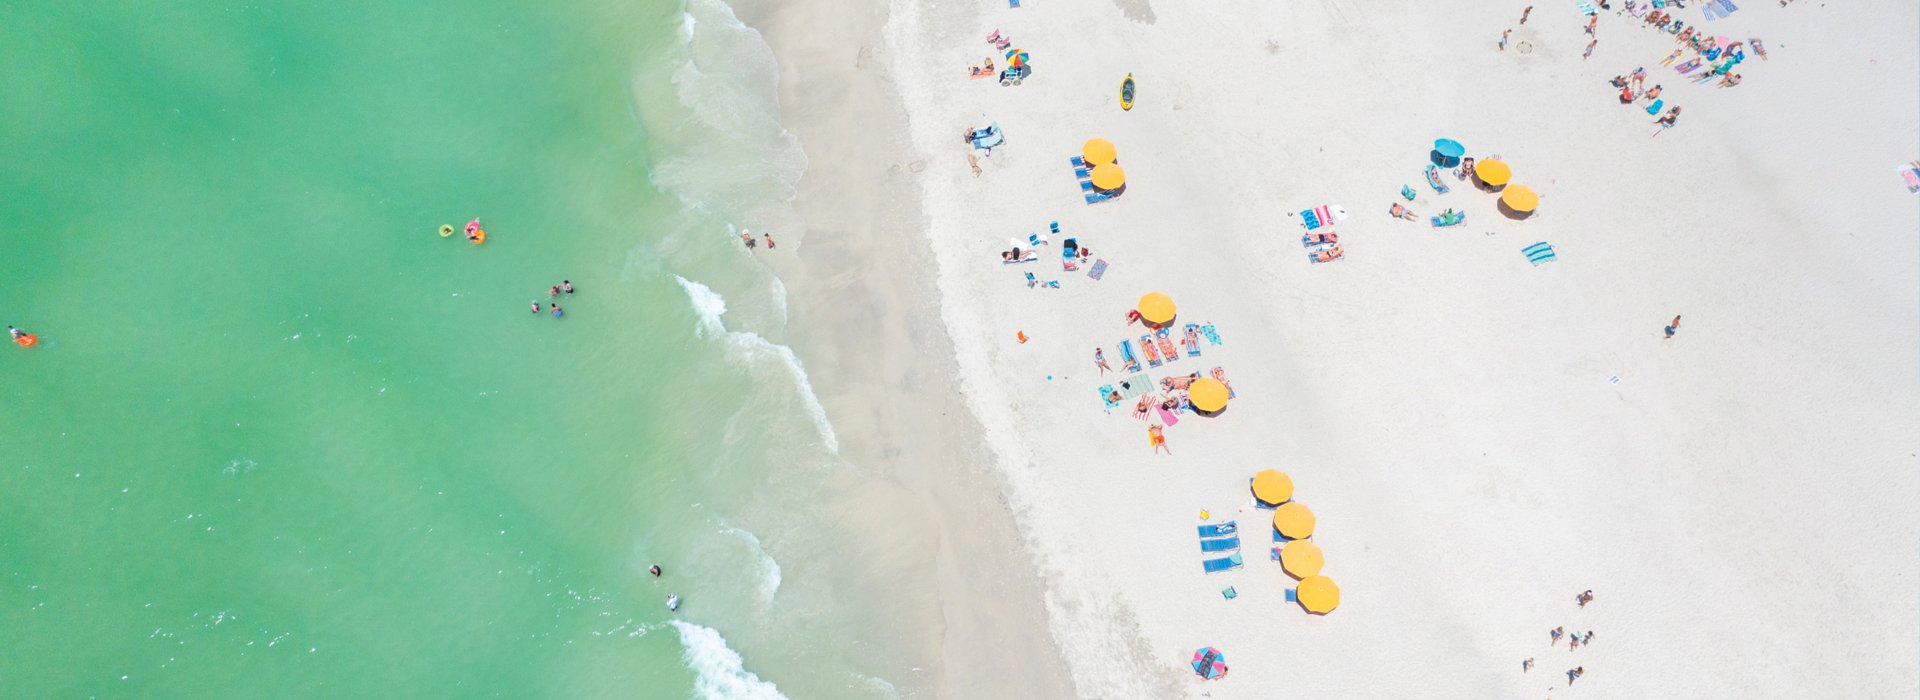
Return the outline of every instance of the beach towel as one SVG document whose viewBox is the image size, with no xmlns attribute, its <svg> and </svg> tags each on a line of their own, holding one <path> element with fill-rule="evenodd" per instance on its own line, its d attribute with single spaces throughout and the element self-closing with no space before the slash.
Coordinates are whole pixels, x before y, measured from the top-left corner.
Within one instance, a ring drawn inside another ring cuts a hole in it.
<svg viewBox="0 0 1920 700">
<path fill-rule="evenodd" d="M 1523 249 L 1523 253 L 1532 264 L 1536 266 L 1556 260 L 1557 257 L 1552 247 L 1547 242 L 1539 242 Z"/>
<path fill-rule="evenodd" d="M 1146 357 L 1151 367 L 1159 367 L 1162 363 L 1158 352 L 1150 335 L 1143 335 L 1139 337 L 1142 345 L 1142 352 Z"/>
<path fill-rule="evenodd" d="M 1241 568 L 1244 562 L 1238 551 L 1228 557 L 1203 561 L 1203 568 L 1207 574 Z"/>
<path fill-rule="evenodd" d="M 1033 288 L 1038 284 L 1038 280 L 1034 274 L 1028 271 L 1025 275 L 1028 287 Z"/>
<path fill-rule="evenodd" d="M 1108 263 L 1103 259 L 1097 259 L 1087 274 L 1088 276 L 1096 281 L 1101 279 L 1108 267 Z"/>
<path fill-rule="evenodd" d="M 1732 0 L 1718 0 L 1717 4 L 1721 10 L 1722 16 L 1726 16 L 1740 9 L 1730 1 Z"/>
<path fill-rule="evenodd" d="M 1131 341 L 1123 339 L 1119 345 L 1120 354 L 1125 370 L 1131 372 L 1137 372 L 1141 369 L 1139 361 L 1135 356 L 1131 346 Z"/>
<path fill-rule="evenodd" d="M 1156 337 L 1162 355 L 1169 363 L 1179 358 L 1179 353 L 1171 339 L 1168 329 L 1162 328 L 1157 330 Z"/>
<path fill-rule="evenodd" d="M 1215 539 L 1204 539 L 1200 540 L 1201 552 L 1225 552 L 1239 549 L 1241 543 L 1237 535 L 1232 537 Z"/>
<path fill-rule="evenodd" d="M 1200 344 L 1197 331 L 1198 327 L 1196 324 L 1187 324 L 1185 327 L 1185 334 L 1183 342 L 1187 348 L 1187 355 L 1191 357 L 1197 357 L 1201 355 Z"/>
<path fill-rule="evenodd" d="M 1664 99 L 1656 98 L 1654 102 L 1649 105 L 1646 110 L 1649 115 L 1656 115 L 1660 112 L 1664 105 Z"/>
<path fill-rule="evenodd" d="M 1345 210 L 1337 205 L 1323 205 L 1318 207 L 1301 212 L 1302 221 L 1307 230 L 1311 231 L 1323 227 L 1330 227 L 1334 225 L 1337 219 L 1344 219 L 1346 215 Z"/>
<path fill-rule="evenodd" d="M 1702 59 L 1698 58 L 1693 58 L 1674 67 L 1677 73 L 1686 74 L 1696 69 L 1702 64 Z"/>
<path fill-rule="evenodd" d="M 1099 386 L 1100 397 L 1109 412 L 1122 404 L 1118 401 L 1114 401 L 1111 397 L 1115 390 L 1111 384 Z"/>
<path fill-rule="evenodd" d="M 1198 526 L 1198 532 L 1200 537 L 1204 538 L 1217 537 L 1234 534 L 1237 532 L 1237 525 L 1236 521 L 1230 521 L 1220 524 L 1205 524 Z"/>
<path fill-rule="evenodd" d="M 1138 373 L 1122 381 L 1120 388 L 1124 398 L 1136 398 L 1151 391 L 1154 386 L 1149 376 L 1143 373 Z"/>
<path fill-rule="evenodd" d="M 1170 427 L 1178 423 L 1178 418 L 1173 412 L 1168 410 L 1162 405 L 1156 403 L 1156 407 L 1165 425 Z"/>
<path fill-rule="evenodd" d="M 1210 344 L 1214 346 L 1222 346 L 1223 342 L 1220 337 L 1214 324 L 1208 323 L 1200 326 L 1200 331 L 1203 337 L 1207 338 Z"/>
<path fill-rule="evenodd" d="M 1920 171 L 1916 171 L 1912 166 L 1908 165 L 1899 166 L 1898 171 L 1910 192 L 1916 193 L 1920 193 Z"/>
<path fill-rule="evenodd" d="M 1430 164 L 1426 168 L 1426 173 L 1427 179 L 1430 185 L 1437 193 L 1444 194 L 1450 191 L 1440 178 L 1437 166 Z"/>
<path fill-rule="evenodd" d="M 1579 0 L 1576 5 L 1580 13 L 1584 16 L 1592 16 L 1597 14 L 1597 9 L 1592 2 L 1585 0 Z"/>
</svg>

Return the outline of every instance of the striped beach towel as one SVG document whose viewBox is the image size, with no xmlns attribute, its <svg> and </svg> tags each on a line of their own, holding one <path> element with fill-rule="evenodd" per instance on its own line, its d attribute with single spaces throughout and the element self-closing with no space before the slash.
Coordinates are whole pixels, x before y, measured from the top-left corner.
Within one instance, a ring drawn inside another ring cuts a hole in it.
<svg viewBox="0 0 1920 700">
<path fill-rule="evenodd" d="M 1539 242 L 1523 249 L 1523 253 L 1532 264 L 1536 266 L 1556 260 L 1557 257 L 1552 247 L 1547 242 Z"/>
<path fill-rule="evenodd" d="M 1597 9 L 1593 3 L 1587 0 L 1580 0 L 1575 4 L 1583 16 L 1592 16 L 1597 14 Z"/>
</svg>

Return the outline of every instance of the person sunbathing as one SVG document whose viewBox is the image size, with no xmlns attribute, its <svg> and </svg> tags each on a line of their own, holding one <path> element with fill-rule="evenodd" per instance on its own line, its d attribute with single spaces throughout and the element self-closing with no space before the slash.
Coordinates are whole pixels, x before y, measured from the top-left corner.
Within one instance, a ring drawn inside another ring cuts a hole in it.
<svg viewBox="0 0 1920 700">
<path fill-rule="evenodd" d="M 1648 100 L 1658 99 L 1662 91 L 1662 86 L 1657 84 L 1654 88 L 1650 89 L 1643 97 Z"/>
<path fill-rule="evenodd" d="M 1627 88 L 1628 78 L 1624 75 L 1619 75 L 1609 81 L 1611 86 L 1618 88 Z M 1674 55 L 1678 55 L 1679 51 L 1676 51 Z"/>
<path fill-rule="evenodd" d="M 1199 378 L 1199 374 L 1197 372 L 1182 376 L 1172 376 L 1166 377 L 1161 380 L 1161 385 L 1164 390 L 1187 389 L 1191 383 Z"/>
<path fill-rule="evenodd" d="M 1211 372 L 1211 376 L 1216 380 L 1220 382 L 1227 387 L 1230 393 L 1232 393 L 1231 384 L 1227 379 L 1223 368 L 1216 367 Z"/>
<path fill-rule="evenodd" d="M 1720 83 L 1720 87 L 1731 87 L 1736 86 L 1740 83 L 1741 79 L 1738 74 L 1729 74 L 1724 77 Z"/>
<path fill-rule="evenodd" d="M 1474 158 L 1464 158 L 1462 162 L 1461 168 L 1457 171 L 1456 175 L 1464 180 L 1472 178 L 1474 173 Z"/>
<path fill-rule="evenodd" d="M 1134 415 L 1136 419 L 1147 420 L 1152 404 L 1152 397 L 1149 393 L 1148 395 L 1142 395 L 1136 405 Z"/>
<path fill-rule="evenodd" d="M 1393 203 L 1390 209 L 1390 214 L 1395 217 L 1407 220 L 1416 220 L 1418 216 L 1408 208 L 1398 203 Z"/>
<path fill-rule="evenodd" d="M 1338 234 L 1333 232 L 1309 233 L 1304 238 L 1304 244 L 1309 245 L 1336 243 L 1338 239 Z"/>
<path fill-rule="evenodd" d="M 1665 116 L 1657 120 L 1658 124 L 1663 127 L 1671 127 L 1676 123 L 1678 114 L 1681 112 L 1681 108 L 1677 106 L 1669 111 Z"/>
</svg>

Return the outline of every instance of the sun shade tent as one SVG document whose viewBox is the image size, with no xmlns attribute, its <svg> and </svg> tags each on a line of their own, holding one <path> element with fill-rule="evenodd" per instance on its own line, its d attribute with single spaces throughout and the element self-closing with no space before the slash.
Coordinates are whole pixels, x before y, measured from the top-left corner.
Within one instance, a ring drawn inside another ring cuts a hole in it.
<svg viewBox="0 0 1920 700">
<path fill-rule="evenodd" d="M 1281 561 L 1284 569 L 1295 578 L 1302 579 L 1317 576 L 1325 564 L 1324 554 L 1316 544 L 1302 539 L 1286 543 L 1281 552 Z"/>
<path fill-rule="evenodd" d="M 1326 614 L 1338 606 L 1340 598 L 1339 588 L 1329 577 L 1316 575 L 1299 581 L 1296 591 L 1296 599 L 1309 613 Z"/>
<path fill-rule="evenodd" d="M 1286 474 L 1277 470 L 1269 469 L 1260 471 L 1254 476 L 1251 487 L 1255 497 L 1264 503 L 1277 506 L 1291 500 L 1294 489 L 1292 479 Z"/>
<path fill-rule="evenodd" d="M 1100 138 L 1093 138 L 1083 144 L 1082 155 L 1086 164 L 1091 167 L 1114 162 L 1117 156 L 1116 148 L 1110 141 Z"/>
<path fill-rule="evenodd" d="M 1094 187 L 1100 190 L 1112 190 L 1117 189 L 1125 184 L 1125 174 L 1121 167 L 1112 163 L 1107 163 L 1095 166 L 1092 170 L 1090 179 Z"/>
<path fill-rule="evenodd" d="M 1140 298 L 1137 309 L 1145 321 L 1154 324 L 1164 324 L 1169 322 L 1176 316 L 1176 307 L 1172 299 L 1164 293 L 1156 292 L 1151 292 Z"/>
<path fill-rule="evenodd" d="M 1274 527 L 1280 534 L 1289 539 L 1302 539 L 1312 536 L 1317 519 L 1309 508 L 1299 502 L 1289 502 L 1276 508 L 1273 518 Z"/>
<path fill-rule="evenodd" d="M 1474 170 L 1474 175 L 1483 182 L 1490 186 L 1499 186 L 1507 184 L 1511 179 L 1512 173 L 1510 167 L 1502 161 L 1496 160 L 1483 160 L 1476 164 Z"/>
<path fill-rule="evenodd" d="M 1532 212 L 1537 208 L 1539 197 L 1537 192 L 1524 185 L 1511 185 L 1502 192 L 1501 202 L 1511 209 L 1518 212 Z"/>
<path fill-rule="evenodd" d="M 1229 393 L 1224 384 L 1214 378 L 1202 378 L 1190 383 L 1188 390 L 1188 396 L 1189 400 L 1197 410 L 1209 413 L 1223 409 L 1228 403 Z"/>
</svg>

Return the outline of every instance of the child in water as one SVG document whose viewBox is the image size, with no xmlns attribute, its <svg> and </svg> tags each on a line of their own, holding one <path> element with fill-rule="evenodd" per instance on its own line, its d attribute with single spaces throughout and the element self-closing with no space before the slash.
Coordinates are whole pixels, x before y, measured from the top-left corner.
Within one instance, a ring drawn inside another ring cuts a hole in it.
<svg viewBox="0 0 1920 700">
<path fill-rule="evenodd" d="M 552 304 L 550 307 L 550 315 L 556 319 L 564 317 L 564 311 L 556 304 Z"/>
</svg>

